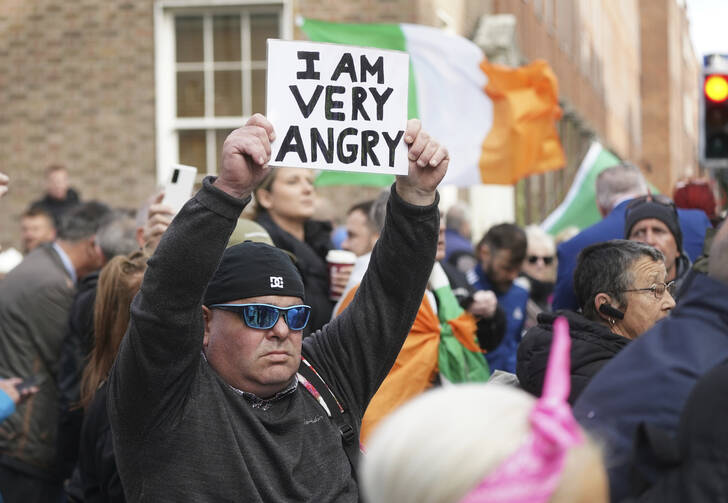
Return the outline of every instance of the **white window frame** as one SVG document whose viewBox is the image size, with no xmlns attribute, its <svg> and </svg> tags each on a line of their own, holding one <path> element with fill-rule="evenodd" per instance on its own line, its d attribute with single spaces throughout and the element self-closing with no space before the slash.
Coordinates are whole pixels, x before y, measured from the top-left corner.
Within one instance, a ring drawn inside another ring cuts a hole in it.
<svg viewBox="0 0 728 503">
<path fill-rule="evenodd" d="M 211 117 L 208 108 L 214 106 L 212 98 L 211 72 L 205 72 L 206 118 L 177 118 L 176 113 L 177 100 L 176 93 L 176 71 L 178 64 L 175 60 L 175 46 L 174 15 L 181 13 L 200 13 L 218 10 L 222 13 L 242 8 L 260 6 L 276 6 L 280 8 L 281 15 L 280 22 L 282 39 L 289 40 L 293 39 L 293 0 L 156 0 L 154 6 L 155 68 L 155 79 L 156 163 L 156 179 L 159 186 L 167 180 L 171 164 L 179 163 L 179 142 L 178 131 L 184 129 L 207 130 L 206 140 L 207 166 L 199 168 L 198 178 L 215 173 L 216 142 L 215 129 L 233 129 L 241 126 L 248 117 Z M 206 54 L 212 47 L 211 36 L 206 36 L 204 41 Z M 242 85 L 245 89 L 250 85 L 248 72 L 244 72 Z M 250 47 L 242 47 L 242 60 L 246 59 L 250 52 Z M 249 103 L 243 105 L 245 110 L 251 108 Z M 208 167 L 212 167 L 212 171 L 207 172 Z M 249 28 L 241 26 L 242 31 Z M 209 35 L 212 30 L 205 30 Z"/>
</svg>

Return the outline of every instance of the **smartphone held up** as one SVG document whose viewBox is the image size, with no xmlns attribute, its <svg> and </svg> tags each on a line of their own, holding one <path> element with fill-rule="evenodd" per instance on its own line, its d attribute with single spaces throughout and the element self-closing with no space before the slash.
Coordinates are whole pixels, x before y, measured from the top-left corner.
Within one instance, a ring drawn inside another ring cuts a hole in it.
<svg viewBox="0 0 728 503">
<path fill-rule="evenodd" d="M 162 203 L 170 207 L 177 213 L 182 207 L 191 197 L 197 173 L 197 168 L 179 164 L 175 164 L 171 166 L 169 178 L 165 185 L 164 196 Z"/>
</svg>

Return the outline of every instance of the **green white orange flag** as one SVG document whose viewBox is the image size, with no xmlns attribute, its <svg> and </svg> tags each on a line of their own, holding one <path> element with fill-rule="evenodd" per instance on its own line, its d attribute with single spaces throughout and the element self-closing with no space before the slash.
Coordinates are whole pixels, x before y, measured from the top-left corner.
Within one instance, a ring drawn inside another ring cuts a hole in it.
<svg viewBox="0 0 728 503">
<path fill-rule="evenodd" d="M 433 27 L 408 24 L 348 24 L 302 19 L 299 26 L 310 40 L 406 51 L 410 56 L 408 116 L 420 118 L 430 134 L 448 147 L 451 157 L 450 169 L 443 183 L 464 187 L 484 183 L 511 184 L 528 175 L 558 169 L 564 165 L 564 155 L 554 126 L 561 114 L 558 104 L 557 80 L 547 63 L 540 61 L 515 69 L 489 63 L 480 48 L 469 40 Z M 324 171 L 317 179 L 317 185 L 385 185 L 391 183 L 393 176 Z"/>
</svg>

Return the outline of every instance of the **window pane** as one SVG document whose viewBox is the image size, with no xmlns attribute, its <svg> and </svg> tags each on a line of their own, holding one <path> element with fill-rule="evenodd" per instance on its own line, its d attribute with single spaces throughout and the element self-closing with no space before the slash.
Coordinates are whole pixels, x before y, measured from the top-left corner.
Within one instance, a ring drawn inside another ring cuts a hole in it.
<svg viewBox="0 0 728 503">
<path fill-rule="evenodd" d="M 214 71 L 215 87 L 215 115 L 220 116 L 238 116 L 242 115 L 241 78 L 241 71 L 236 70 L 232 71 Z"/>
<path fill-rule="evenodd" d="M 264 114 L 266 113 L 266 70 L 254 70 L 251 72 L 252 90 L 252 103 L 251 101 L 252 108 L 251 115 L 258 112 Z"/>
<path fill-rule="evenodd" d="M 202 17 L 183 17 L 177 16 L 175 20 L 176 48 L 176 62 L 202 62 L 204 57 L 203 42 L 203 24 Z"/>
<path fill-rule="evenodd" d="M 240 61 L 241 55 L 240 16 L 213 16 L 213 23 L 214 61 Z"/>
<path fill-rule="evenodd" d="M 204 116 L 204 73 L 195 71 L 191 72 L 177 72 L 177 117 L 197 117 Z"/>
<path fill-rule="evenodd" d="M 259 14 L 250 16 L 251 36 L 251 57 L 253 61 L 266 61 L 266 38 L 279 38 L 279 27 L 278 16 L 274 14 Z"/>
<path fill-rule="evenodd" d="M 206 166 L 206 139 L 204 130 L 181 130 L 179 133 L 179 163 L 196 167 L 199 173 L 204 173 L 207 171 Z"/>
</svg>

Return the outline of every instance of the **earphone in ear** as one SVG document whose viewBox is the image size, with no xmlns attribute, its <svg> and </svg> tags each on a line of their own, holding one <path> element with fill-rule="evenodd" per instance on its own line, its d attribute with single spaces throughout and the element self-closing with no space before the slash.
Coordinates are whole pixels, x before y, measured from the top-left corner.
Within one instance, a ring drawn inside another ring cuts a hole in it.
<svg viewBox="0 0 728 503">
<path fill-rule="evenodd" d="M 617 309 L 606 303 L 604 303 L 599 306 L 599 311 L 604 314 L 611 317 L 616 319 L 623 320 L 625 315 L 624 312 Z"/>
</svg>

